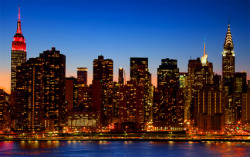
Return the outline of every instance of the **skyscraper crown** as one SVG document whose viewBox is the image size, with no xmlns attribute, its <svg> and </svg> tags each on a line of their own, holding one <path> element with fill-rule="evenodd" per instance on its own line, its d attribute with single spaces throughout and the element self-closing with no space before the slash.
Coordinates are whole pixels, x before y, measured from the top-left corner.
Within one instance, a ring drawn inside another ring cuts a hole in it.
<svg viewBox="0 0 250 157">
<path fill-rule="evenodd" d="M 25 39 L 22 33 L 21 28 L 20 12 L 20 6 L 18 9 L 18 16 L 17 29 L 16 34 L 14 36 L 12 44 L 12 50 L 25 51 L 26 53 L 26 46 Z"/>
<path fill-rule="evenodd" d="M 231 33 L 230 28 L 230 23 L 228 23 L 228 27 L 225 39 L 224 45 L 224 49 L 233 48 L 234 47 Z"/>
</svg>

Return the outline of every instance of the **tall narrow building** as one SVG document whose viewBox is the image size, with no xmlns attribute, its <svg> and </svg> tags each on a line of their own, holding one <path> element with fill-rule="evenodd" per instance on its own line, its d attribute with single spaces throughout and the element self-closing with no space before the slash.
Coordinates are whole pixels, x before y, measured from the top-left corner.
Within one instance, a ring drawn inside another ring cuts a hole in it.
<svg viewBox="0 0 250 157">
<path fill-rule="evenodd" d="M 222 54 L 222 74 L 223 88 L 227 95 L 229 95 L 233 93 L 233 84 L 235 69 L 235 57 L 234 46 L 230 29 L 230 23 L 228 23 L 228 27 L 225 39 L 224 46 Z"/>
<path fill-rule="evenodd" d="M 123 68 L 119 68 L 119 74 L 118 79 L 118 83 L 122 85 L 124 84 L 124 75 L 123 77 L 124 69 Z"/>
<path fill-rule="evenodd" d="M 90 102 L 90 89 L 88 85 L 87 84 L 87 80 L 88 68 L 86 67 L 78 67 L 77 70 L 77 93 L 78 93 L 77 95 L 78 101 L 77 105 L 74 106 L 75 109 L 78 108 L 78 110 L 83 110 L 83 109 L 85 110 L 89 108 L 91 103 Z"/>
<path fill-rule="evenodd" d="M 158 127 L 159 130 L 173 130 L 171 129 L 175 130 L 179 129 L 182 130 L 182 128 L 184 121 L 184 101 L 183 92 L 180 90 L 179 85 L 179 69 L 177 66 L 177 60 L 166 58 L 167 59 L 162 59 L 162 63 L 161 64 L 157 70 L 158 88 L 158 92 L 156 96 L 154 97 L 156 98 L 158 97 L 159 102 L 154 104 L 154 106 L 158 106 L 159 107 L 154 107 L 153 115 L 154 119 L 153 121 L 154 127 Z"/>
<path fill-rule="evenodd" d="M 16 68 L 22 64 L 26 62 L 26 46 L 25 39 L 22 33 L 21 27 L 20 12 L 20 7 L 18 10 L 18 16 L 17 29 L 16 33 L 13 38 L 12 44 L 11 57 L 11 93 L 12 91 L 12 94 L 16 87 Z"/>
<path fill-rule="evenodd" d="M 186 101 L 186 105 L 188 105 L 184 108 L 188 108 L 187 115 L 187 120 L 191 120 L 193 125 L 194 123 L 196 126 L 197 118 L 197 107 L 195 107 L 194 100 L 196 99 L 195 95 L 201 90 L 213 84 L 213 64 L 210 62 L 208 62 L 208 57 L 205 51 L 205 42 L 204 44 L 204 55 L 200 58 L 202 59 L 198 58 L 195 60 L 189 60 L 188 67 L 188 85 L 187 90 L 188 98 Z"/>
<path fill-rule="evenodd" d="M 130 79 L 131 81 L 135 81 L 137 86 L 142 86 L 142 90 L 144 98 L 144 129 L 146 129 L 147 124 L 151 123 L 152 121 L 152 114 L 153 96 L 153 90 L 151 82 L 151 73 L 149 72 L 148 65 L 148 58 L 143 58 L 131 57 L 130 60 Z"/>
<path fill-rule="evenodd" d="M 100 117 L 100 125 L 101 127 L 105 127 L 112 123 L 113 108 L 112 103 L 113 105 L 113 94 L 112 96 L 113 90 L 113 60 L 111 59 L 104 59 L 104 56 L 100 55 L 102 56 L 98 56 L 98 59 L 94 59 L 93 64 L 93 88 L 92 86 L 93 94 L 92 92 L 93 97 L 92 101 L 93 103 L 92 107 L 94 111 L 100 112 L 98 114 Z"/>
</svg>

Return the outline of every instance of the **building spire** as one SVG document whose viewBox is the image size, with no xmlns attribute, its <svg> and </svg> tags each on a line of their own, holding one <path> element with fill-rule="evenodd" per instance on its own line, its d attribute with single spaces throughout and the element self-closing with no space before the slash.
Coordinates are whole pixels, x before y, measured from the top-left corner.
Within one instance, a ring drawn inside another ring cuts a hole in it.
<svg viewBox="0 0 250 157">
<path fill-rule="evenodd" d="M 234 45 L 233 44 L 232 36 L 230 28 L 230 17 L 229 15 L 228 26 L 227 31 L 224 44 L 224 49 L 233 49 Z"/>
<path fill-rule="evenodd" d="M 18 19 L 20 22 L 20 6 L 18 6 Z"/>
<path fill-rule="evenodd" d="M 14 50 L 25 51 L 26 53 L 26 46 L 25 39 L 22 33 L 21 28 L 20 12 L 20 6 L 18 6 L 18 14 L 17 29 L 16 34 L 14 36 L 12 44 L 12 50 Z"/>
<path fill-rule="evenodd" d="M 208 59 L 208 54 L 207 56 L 206 51 L 205 45 L 206 47 L 205 42 L 205 36 L 204 39 L 204 53 L 202 57 L 201 58 L 201 62 L 203 66 L 206 66 L 208 62 L 207 57 Z"/>
<path fill-rule="evenodd" d="M 17 30 L 16 34 L 22 34 L 21 27 L 20 13 L 20 6 L 18 6 L 18 19 L 17 26 Z"/>
<path fill-rule="evenodd" d="M 205 36 L 204 39 L 204 57 L 206 53 L 205 52 Z"/>
</svg>

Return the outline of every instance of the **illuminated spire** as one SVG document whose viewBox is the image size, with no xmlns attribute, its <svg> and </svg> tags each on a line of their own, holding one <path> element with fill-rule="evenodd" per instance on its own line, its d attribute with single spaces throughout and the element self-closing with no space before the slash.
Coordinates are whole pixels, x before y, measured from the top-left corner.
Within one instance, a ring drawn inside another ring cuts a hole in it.
<svg viewBox="0 0 250 157">
<path fill-rule="evenodd" d="M 15 50 L 22 51 L 26 52 L 26 46 L 25 39 L 22 33 L 21 27 L 20 12 L 20 5 L 18 8 L 18 16 L 17 29 L 16 34 L 14 36 L 12 44 L 12 50 Z"/>
<path fill-rule="evenodd" d="M 19 34 L 22 34 L 21 27 L 20 13 L 20 5 L 18 8 L 18 19 L 17 28 L 17 32 L 15 33 Z"/>
<path fill-rule="evenodd" d="M 206 50 L 205 47 L 205 37 L 204 40 L 204 54 L 201 58 L 201 62 L 203 66 L 207 65 L 208 61 L 207 60 L 208 56 L 205 51 Z"/>
<path fill-rule="evenodd" d="M 230 28 L 230 17 L 229 15 L 228 26 L 227 31 L 224 44 L 224 48 L 222 54 L 224 56 L 226 56 L 226 54 L 233 54 L 231 55 L 235 56 L 234 50 L 234 46 L 232 38 L 232 36 Z"/>
<path fill-rule="evenodd" d="M 205 36 L 204 39 L 204 57 L 206 53 L 205 52 Z"/>
<path fill-rule="evenodd" d="M 20 6 L 18 6 L 18 20 L 20 20 Z"/>
<path fill-rule="evenodd" d="M 231 33 L 230 28 L 230 16 L 229 19 L 227 31 L 225 39 L 224 48 L 225 49 L 233 48 L 234 47 Z"/>
</svg>

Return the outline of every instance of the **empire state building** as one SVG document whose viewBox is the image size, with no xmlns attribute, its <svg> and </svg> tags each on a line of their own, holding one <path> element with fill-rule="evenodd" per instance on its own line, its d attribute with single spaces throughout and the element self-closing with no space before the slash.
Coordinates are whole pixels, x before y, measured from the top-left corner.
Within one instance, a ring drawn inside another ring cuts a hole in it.
<svg viewBox="0 0 250 157">
<path fill-rule="evenodd" d="M 16 33 L 13 38 L 12 44 L 11 57 L 11 92 L 15 91 L 16 85 L 16 68 L 22 64 L 26 62 L 26 46 L 25 39 L 22 33 L 21 27 L 20 12 L 20 7 L 18 10 L 18 16 L 17 29 Z"/>
</svg>

